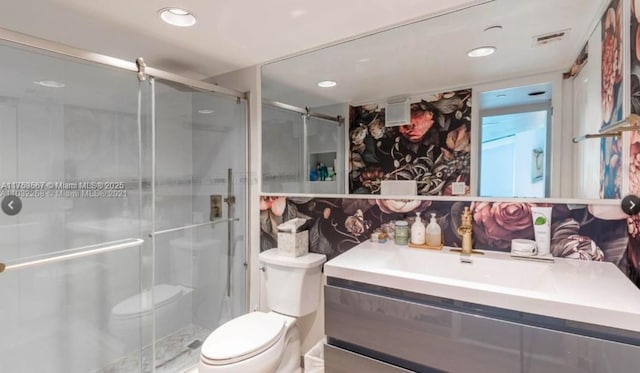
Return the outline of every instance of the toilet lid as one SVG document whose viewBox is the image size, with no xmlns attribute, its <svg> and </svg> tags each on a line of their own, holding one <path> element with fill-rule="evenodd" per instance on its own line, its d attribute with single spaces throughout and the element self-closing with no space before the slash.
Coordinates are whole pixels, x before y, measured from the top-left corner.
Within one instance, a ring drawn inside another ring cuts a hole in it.
<svg viewBox="0 0 640 373">
<path fill-rule="evenodd" d="M 152 302 L 151 301 L 150 291 L 144 291 L 144 292 L 134 295 L 126 299 L 115 306 L 112 311 L 113 316 L 122 318 L 133 317 L 137 317 L 141 314 L 151 311 Z M 156 307 L 160 307 L 164 305 L 172 302 L 181 295 L 182 287 L 165 284 L 160 284 L 153 287 L 154 295 L 154 302 Z"/>
<path fill-rule="evenodd" d="M 205 341 L 201 350 L 202 355 L 209 363 L 216 364 L 228 364 L 249 358 L 259 354 L 273 346 L 282 336 L 285 330 L 285 323 L 284 319 L 270 313 L 256 312 L 251 312 L 229 321 L 216 329 Z"/>
</svg>

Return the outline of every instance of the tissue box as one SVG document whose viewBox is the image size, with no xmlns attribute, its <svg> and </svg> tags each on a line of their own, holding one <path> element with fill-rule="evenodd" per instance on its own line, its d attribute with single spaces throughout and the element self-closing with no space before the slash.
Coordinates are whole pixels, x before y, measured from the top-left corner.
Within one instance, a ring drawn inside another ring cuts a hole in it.
<svg viewBox="0 0 640 373">
<path fill-rule="evenodd" d="M 299 232 L 295 233 L 289 232 L 278 232 L 277 234 L 278 254 L 291 257 L 296 257 L 304 255 L 308 253 L 309 235 L 309 230 Z"/>
</svg>

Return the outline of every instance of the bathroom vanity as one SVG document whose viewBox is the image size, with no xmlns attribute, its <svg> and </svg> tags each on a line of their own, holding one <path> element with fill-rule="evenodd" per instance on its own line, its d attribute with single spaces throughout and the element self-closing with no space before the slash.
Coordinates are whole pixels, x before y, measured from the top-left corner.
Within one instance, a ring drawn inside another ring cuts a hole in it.
<svg viewBox="0 0 640 373">
<path fill-rule="evenodd" d="M 325 372 L 330 373 L 363 372 L 559 372 L 567 373 L 608 372 L 636 372 L 640 370 L 640 292 L 615 265 L 605 262 L 594 262 L 557 258 L 554 263 L 526 261 L 512 258 L 507 253 L 489 252 L 472 256 L 471 264 L 461 262 L 459 253 L 452 252 L 446 247 L 441 251 L 414 249 L 395 245 L 392 241 L 384 244 L 365 242 L 324 264 L 328 282 L 325 288 L 325 330 L 328 340 L 325 350 Z"/>
</svg>

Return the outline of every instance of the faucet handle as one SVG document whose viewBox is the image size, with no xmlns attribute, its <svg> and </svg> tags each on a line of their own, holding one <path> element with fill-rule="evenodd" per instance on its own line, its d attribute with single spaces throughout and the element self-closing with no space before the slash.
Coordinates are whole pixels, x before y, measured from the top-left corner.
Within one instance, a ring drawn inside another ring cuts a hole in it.
<svg viewBox="0 0 640 373">
<path fill-rule="evenodd" d="M 470 210 L 468 206 L 465 206 L 463 212 L 461 216 L 461 225 L 464 226 L 471 226 L 472 224 L 472 216 L 470 212 Z"/>
</svg>

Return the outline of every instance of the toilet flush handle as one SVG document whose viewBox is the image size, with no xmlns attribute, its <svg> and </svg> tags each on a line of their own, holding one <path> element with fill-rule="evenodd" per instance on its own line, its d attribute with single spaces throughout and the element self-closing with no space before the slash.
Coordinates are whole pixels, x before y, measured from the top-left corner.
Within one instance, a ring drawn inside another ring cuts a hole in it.
<svg viewBox="0 0 640 373">
<path fill-rule="evenodd" d="M 263 272 L 266 272 L 266 268 L 264 266 L 260 266 L 262 267 L 259 267 L 259 270 Z"/>
</svg>

